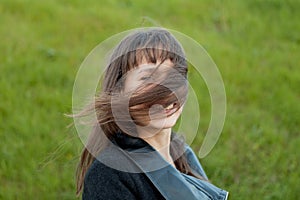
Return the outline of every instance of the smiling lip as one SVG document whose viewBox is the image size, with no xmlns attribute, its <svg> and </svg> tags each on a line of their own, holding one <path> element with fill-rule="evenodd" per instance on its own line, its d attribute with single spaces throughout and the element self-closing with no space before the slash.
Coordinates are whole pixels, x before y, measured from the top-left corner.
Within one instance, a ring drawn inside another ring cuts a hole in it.
<svg viewBox="0 0 300 200">
<path fill-rule="evenodd" d="M 177 107 L 178 107 L 176 103 L 173 103 L 171 104 L 165 108 L 165 114 L 169 116 L 169 115 L 174 113 L 175 111 L 176 113 Z"/>
</svg>

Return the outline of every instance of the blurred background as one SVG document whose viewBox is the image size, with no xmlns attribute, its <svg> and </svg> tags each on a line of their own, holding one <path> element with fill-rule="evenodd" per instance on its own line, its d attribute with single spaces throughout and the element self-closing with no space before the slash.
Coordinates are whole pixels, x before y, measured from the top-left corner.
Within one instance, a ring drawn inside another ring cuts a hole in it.
<svg viewBox="0 0 300 200">
<path fill-rule="evenodd" d="M 227 116 L 221 137 L 211 153 L 201 161 L 212 183 L 230 192 L 230 199 L 299 199 L 300 171 L 300 155 L 299 151 L 300 141 L 299 123 L 300 119 L 300 22 L 300 2 L 295 0 L 282 1 L 278 0 L 220 1 L 214 0 L 210 1 L 172 0 L 135 1 L 57 0 L 48 1 L 28 0 L 0 0 L 0 176 L 0 199 L 75 199 L 75 172 L 80 153 L 83 146 L 74 128 L 66 128 L 73 120 L 63 115 L 72 111 L 72 89 L 76 73 L 82 61 L 97 44 L 114 34 L 130 29 L 145 26 L 161 26 L 182 32 L 198 41 L 207 51 L 218 66 L 224 81 L 227 97 Z M 207 94 L 200 103 L 201 109 L 201 126 L 198 131 L 199 135 L 192 144 L 195 151 L 199 149 L 210 118 L 209 97 Z M 199 88 L 206 88 L 201 86 L 203 81 L 199 79 Z"/>
</svg>

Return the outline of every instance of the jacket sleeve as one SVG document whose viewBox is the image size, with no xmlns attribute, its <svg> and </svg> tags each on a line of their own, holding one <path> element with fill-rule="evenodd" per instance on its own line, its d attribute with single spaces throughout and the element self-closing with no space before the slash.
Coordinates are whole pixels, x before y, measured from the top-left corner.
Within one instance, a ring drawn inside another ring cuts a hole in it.
<svg viewBox="0 0 300 200">
<path fill-rule="evenodd" d="M 192 169 L 193 170 L 204 178 L 208 180 L 208 178 L 205 172 L 196 155 L 192 149 L 187 143 L 185 146 L 185 152 L 188 164 L 189 164 Z"/>
<path fill-rule="evenodd" d="M 125 199 L 132 200 L 136 199 L 132 191 L 126 186 L 126 182 L 122 181 L 124 179 L 123 175 L 119 173 L 119 171 L 113 169 L 106 166 L 98 161 L 94 162 L 89 169 L 85 177 L 84 186 L 82 197 L 83 200 L 123 200 Z"/>
</svg>

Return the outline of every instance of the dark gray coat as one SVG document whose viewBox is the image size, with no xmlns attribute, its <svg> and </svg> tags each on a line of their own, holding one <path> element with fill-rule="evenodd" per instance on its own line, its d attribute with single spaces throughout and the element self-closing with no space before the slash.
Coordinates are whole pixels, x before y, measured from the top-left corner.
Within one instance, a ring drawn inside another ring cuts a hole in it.
<svg viewBox="0 0 300 200">
<path fill-rule="evenodd" d="M 169 200 L 186 199 L 192 200 L 195 199 L 227 199 L 228 192 L 220 189 L 206 181 L 200 180 L 190 176 L 181 173 L 176 169 L 167 163 L 148 143 L 141 139 L 119 133 L 112 141 L 111 145 L 102 152 L 99 156 L 92 164 L 85 177 L 83 194 L 82 195 L 83 200 L 135 200 L 133 199 L 142 200 L 167 199 Z M 188 162 L 195 173 L 199 174 L 206 179 L 207 177 L 202 167 L 194 153 L 190 147 L 186 144 L 186 155 Z M 167 167 L 157 167 L 157 170 L 153 170 L 153 166 L 161 166 L 161 162 Z M 152 152 L 155 154 L 148 154 Z"/>
</svg>

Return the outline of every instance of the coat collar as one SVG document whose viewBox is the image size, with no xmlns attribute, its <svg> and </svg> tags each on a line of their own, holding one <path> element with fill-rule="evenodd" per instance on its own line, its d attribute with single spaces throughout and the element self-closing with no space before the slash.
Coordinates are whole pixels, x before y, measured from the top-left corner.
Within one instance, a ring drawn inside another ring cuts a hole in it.
<svg viewBox="0 0 300 200">
<path fill-rule="evenodd" d="M 111 140 L 114 145 L 109 145 L 109 159 L 115 161 L 114 159 L 119 158 L 123 159 L 125 165 L 130 165 L 131 169 L 139 170 L 144 173 L 167 200 L 175 200 L 188 199 L 192 200 L 201 199 L 226 199 L 227 192 L 213 185 L 208 182 L 191 177 L 180 172 L 166 161 L 154 148 L 145 141 L 140 138 L 131 136 L 118 131 Z M 191 148 L 187 144 L 186 153 L 190 166 L 200 166 L 202 170 L 203 170 Z M 172 133 L 172 138 L 175 133 Z M 110 153 L 114 152 L 113 155 Z"/>
<path fill-rule="evenodd" d="M 111 142 L 123 149 L 127 151 L 133 151 L 139 149 L 144 149 L 148 151 L 155 151 L 155 149 L 145 141 L 143 139 L 126 134 L 122 132 L 118 132 L 110 139 L 111 141 Z"/>
</svg>

